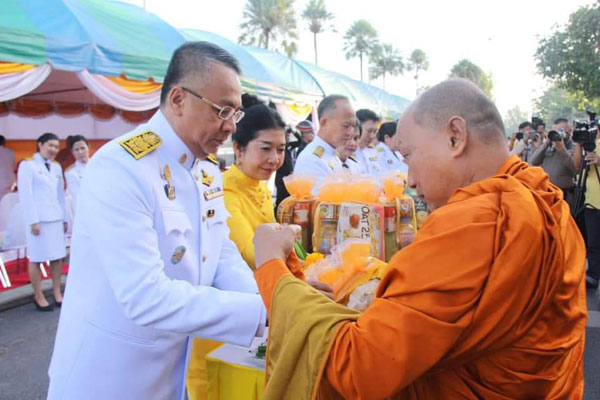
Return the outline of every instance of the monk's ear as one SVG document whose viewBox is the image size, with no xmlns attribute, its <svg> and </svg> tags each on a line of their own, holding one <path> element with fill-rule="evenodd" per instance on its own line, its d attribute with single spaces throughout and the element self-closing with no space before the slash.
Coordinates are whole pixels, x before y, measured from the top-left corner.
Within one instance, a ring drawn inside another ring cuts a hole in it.
<svg viewBox="0 0 600 400">
<path fill-rule="evenodd" d="M 468 141 L 467 124 L 465 120 L 458 116 L 454 116 L 449 119 L 447 127 L 446 138 L 449 150 L 453 153 L 454 157 L 458 157 L 462 155 L 466 150 L 467 145 Z"/>
</svg>

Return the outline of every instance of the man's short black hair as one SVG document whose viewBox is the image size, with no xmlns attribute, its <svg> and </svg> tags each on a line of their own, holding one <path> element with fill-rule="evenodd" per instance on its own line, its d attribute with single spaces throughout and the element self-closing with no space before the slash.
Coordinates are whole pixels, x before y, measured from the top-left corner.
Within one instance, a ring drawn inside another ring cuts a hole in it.
<svg viewBox="0 0 600 400">
<path fill-rule="evenodd" d="M 367 121 L 372 121 L 377 122 L 381 119 L 380 118 L 375 112 L 369 109 L 361 109 L 356 112 L 357 119 L 360 121 L 361 124 Z"/>
<path fill-rule="evenodd" d="M 568 123 L 568 120 L 566 118 L 560 117 L 561 118 L 557 118 L 554 122 L 554 125 L 557 125 L 561 123 Z"/>
<path fill-rule="evenodd" d="M 520 123 L 518 127 L 519 131 L 521 131 L 527 127 L 532 127 L 532 124 L 528 121 L 527 121 Z"/>
<path fill-rule="evenodd" d="M 0 136 L 0 146 L 4 146 L 6 141 L 5 137 L 1 135 Z"/>
<path fill-rule="evenodd" d="M 163 83 L 161 91 L 161 106 L 166 101 L 168 94 L 173 87 L 178 84 L 185 78 L 194 73 L 199 74 L 203 77 L 209 70 L 211 63 L 221 63 L 232 69 L 239 75 L 241 71 L 238 61 L 234 56 L 224 49 L 211 43 L 200 41 L 194 42 L 187 42 L 175 50 L 169 64 Z"/>
<path fill-rule="evenodd" d="M 318 118 L 320 119 L 327 113 L 334 111 L 336 107 L 336 103 L 339 101 L 345 101 L 349 102 L 349 100 L 346 96 L 340 95 L 334 95 L 325 96 L 321 101 L 318 106 Z"/>
</svg>

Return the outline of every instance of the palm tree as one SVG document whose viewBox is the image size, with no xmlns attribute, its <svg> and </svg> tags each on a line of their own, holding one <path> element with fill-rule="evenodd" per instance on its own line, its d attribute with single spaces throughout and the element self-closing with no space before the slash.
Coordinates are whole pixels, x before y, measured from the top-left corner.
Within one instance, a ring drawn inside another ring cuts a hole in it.
<svg viewBox="0 0 600 400">
<path fill-rule="evenodd" d="M 325 5 L 324 0 L 310 0 L 302 14 L 302 18 L 306 19 L 309 24 L 309 30 L 313 33 L 314 45 L 315 65 L 318 65 L 317 48 L 317 34 L 321 33 L 328 29 L 334 31 L 333 25 L 326 27 L 324 25 L 335 17 L 333 14 L 328 12 Z"/>
<path fill-rule="evenodd" d="M 297 39 L 295 13 L 293 6 L 294 0 L 247 0 L 243 13 L 244 22 L 240 26 L 242 33 L 238 39 L 239 44 L 244 44 L 257 45 L 266 49 L 277 39 L 281 39 L 283 44 L 289 49 L 292 44 L 295 46 L 293 40 Z"/>
<path fill-rule="evenodd" d="M 419 49 L 415 49 L 411 54 L 408 65 L 408 69 L 412 71 L 413 69 L 415 72 L 414 78 L 416 82 L 417 90 L 418 95 L 418 87 L 419 71 L 426 71 L 429 67 L 429 62 L 427 56 L 423 50 Z"/>
<path fill-rule="evenodd" d="M 363 19 L 357 21 L 349 28 L 344 37 L 345 42 L 344 47 L 345 55 L 347 59 L 359 56 L 360 61 L 360 71 L 361 81 L 363 81 L 363 56 L 371 54 L 373 49 L 377 43 L 377 32 L 373 26 L 367 21 Z"/>
<path fill-rule="evenodd" d="M 383 78 L 383 88 L 385 91 L 385 78 L 387 73 L 392 76 L 396 76 L 403 73 L 405 66 L 401 56 L 398 50 L 393 48 L 392 44 L 375 45 L 371 58 L 371 62 L 373 63 L 373 67 L 371 70 L 371 78 L 374 79 L 381 77 Z"/>
<path fill-rule="evenodd" d="M 490 97 L 493 85 L 491 75 L 486 74 L 481 68 L 469 60 L 467 59 L 460 60 L 452 69 L 449 76 L 467 79 L 473 82 Z"/>
</svg>

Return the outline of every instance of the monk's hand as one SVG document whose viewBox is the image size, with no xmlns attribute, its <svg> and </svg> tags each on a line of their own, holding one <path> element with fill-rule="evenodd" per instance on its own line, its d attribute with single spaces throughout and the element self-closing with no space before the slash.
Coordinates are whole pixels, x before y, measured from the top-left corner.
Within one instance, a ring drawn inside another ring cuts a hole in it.
<svg viewBox="0 0 600 400">
<path fill-rule="evenodd" d="M 271 224 L 265 224 L 261 225 L 256 229 L 253 241 L 255 249 L 255 264 L 258 268 L 267 262 L 274 259 L 278 259 L 285 262 L 294 248 L 294 244 L 301 233 L 301 228 L 296 225 L 282 225 L 273 223 Z"/>
<path fill-rule="evenodd" d="M 333 300 L 334 299 L 333 292 L 333 288 L 330 286 L 324 283 L 317 280 L 307 280 L 306 282 L 311 286 L 320 292 L 327 297 Z"/>
</svg>

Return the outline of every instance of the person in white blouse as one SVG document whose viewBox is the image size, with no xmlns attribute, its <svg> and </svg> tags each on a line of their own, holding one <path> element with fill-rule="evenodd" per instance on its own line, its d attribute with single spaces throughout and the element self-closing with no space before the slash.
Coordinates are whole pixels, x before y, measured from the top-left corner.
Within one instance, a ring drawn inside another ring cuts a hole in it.
<svg viewBox="0 0 600 400">
<path fill-rule="evenodd" d="M 64 171 L 67 184 L 67 189 L 72 201 L 72 211 L 74 212 L 76 208 L 76 201 L 84 171 L 85 168 L 89 160 L 89 144 L 86 138 L 81 135 L 75 135 L 70 137 L 67 144 L 69 149 L 72 153 L 76 161 Z"/>
<path fill-rule="evenodd" d="M 357 120 L 357 124 L 355 128 L 355 135 L 346 141 L 343 146 L 338 147 L 336 150 L 337 155 L 341 163 L 343 170 L 355 174 L 368 174 L 364 164 L 361 163 L 356 157 L 356 153 L 361 135 L 361 130 L 360 121 Z"/>
<path fill-rule="evenodd" d="M 66 254 L 64 234 L 67 228 L 65 220 L 65 200 L 63 175 L 61 166 L 54 159 L 59 150 L 59 139 L 54 133 L 46 133 L 38 138 L 37 143 L 38 152 L 31 158 L 20 163 L 18 170 L 18 186 L 19 198 L 24 211 L 24 217 L 28 227 L 28 243 L 29 273 L 34 292 L 34 303 L 39 311 L 51 311 L 54 307 L 48 303 L 41 289 L 39 264 L 50 260 L 50 266 L 55 304 L 59 307 L 62 305 L 61 283 L 62 261 Z"/>
<path fill-rule="evenodd" d="M 396 150 L 396 144 L 393 138 L 396 132 L 397 124 L 396 122 L 386 122 L 381 125 L 378 134 L 379 143 L 375 148 L 376 151 L 380 156 L 381 167 L 382 171 L 398 171 L 406 173 L 408 172 L 408 166 L 404 163 L 402 155 Z"/>
</svg>

